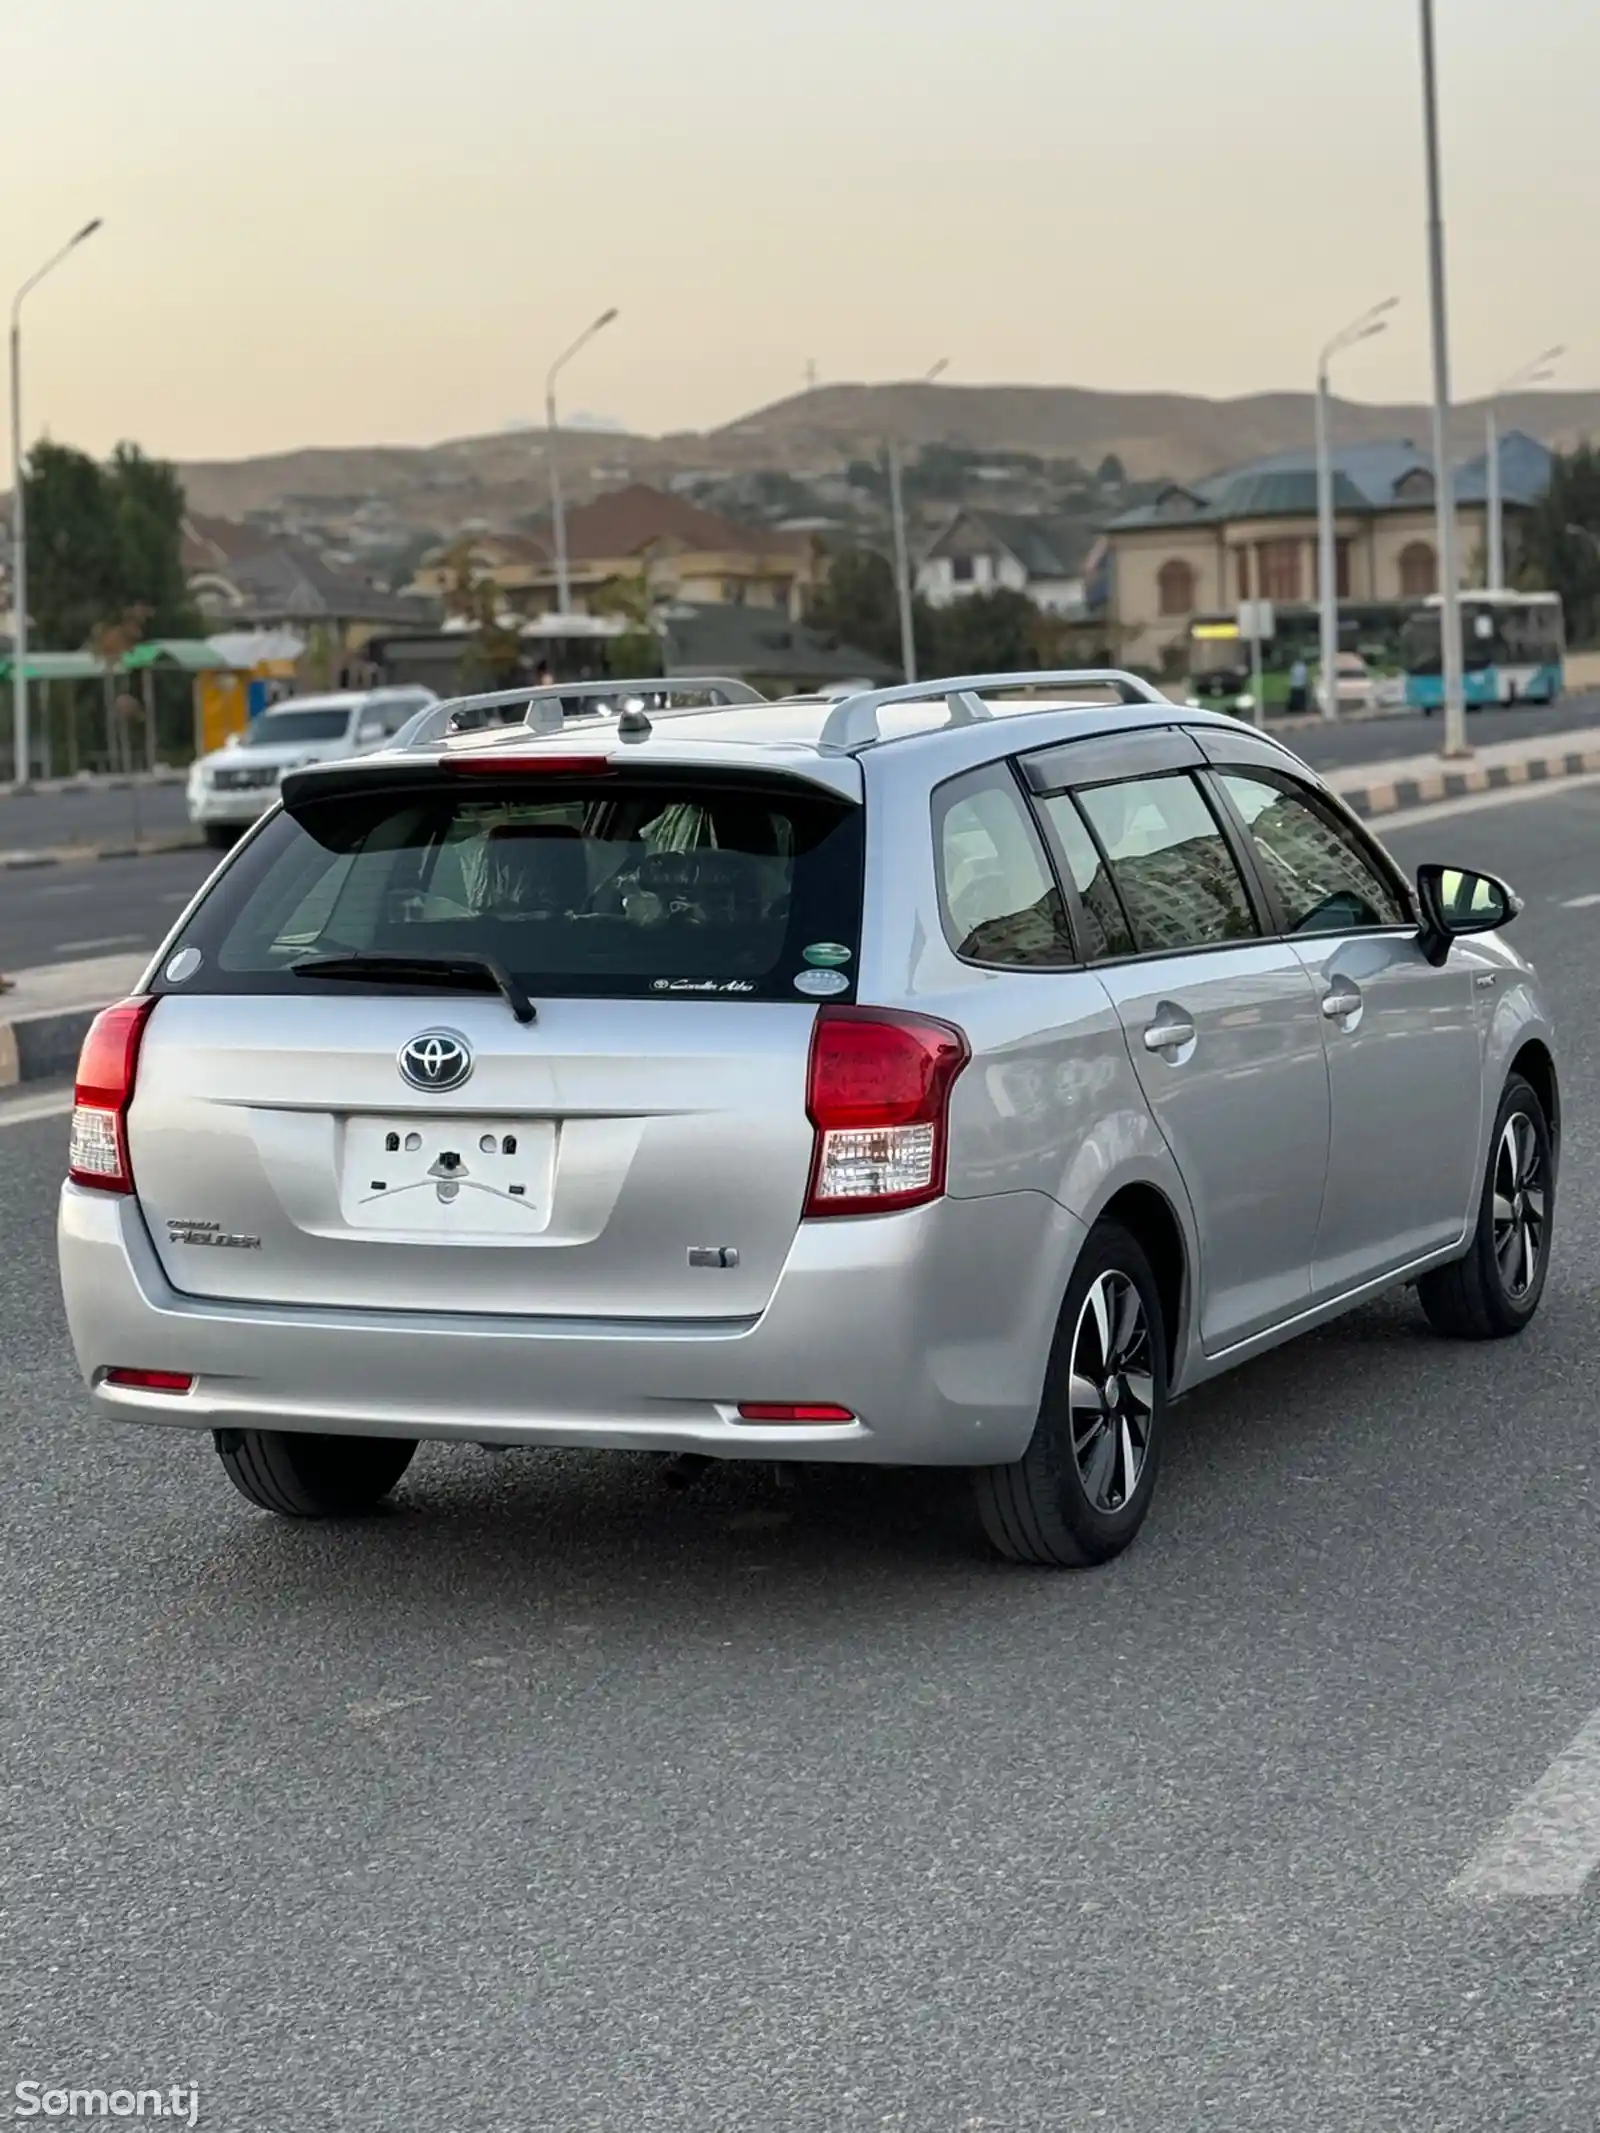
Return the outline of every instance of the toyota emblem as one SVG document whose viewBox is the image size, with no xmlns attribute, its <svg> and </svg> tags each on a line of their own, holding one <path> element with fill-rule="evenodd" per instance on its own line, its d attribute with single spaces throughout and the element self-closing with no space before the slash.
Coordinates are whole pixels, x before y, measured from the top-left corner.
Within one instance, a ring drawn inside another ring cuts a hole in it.
<svg viewBox="0 0 1600 2133">
<path fill-rule="evenodd" d="M 398 1055 L 399 1070 L 406 1081 L 416 1088 L 431 1092 L 444 1092 L 459 1087 L 471 1074 L 473 1063 L 472 1052 L 465 1038 L 453 1030 L 436 1028 L 425 1031 L 408 1041 Z"/>
</svg>

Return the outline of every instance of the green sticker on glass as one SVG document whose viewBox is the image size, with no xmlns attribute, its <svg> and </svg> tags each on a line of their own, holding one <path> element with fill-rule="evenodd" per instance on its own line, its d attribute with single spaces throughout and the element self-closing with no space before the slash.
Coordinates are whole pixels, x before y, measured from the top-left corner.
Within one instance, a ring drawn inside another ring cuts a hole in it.
<svg viewBox="0 0 1600 2133">
<path fill-rule="evenodd" d="M 808 965 L 832 968 L 841 966 L 851 961 L 851 951 L 847 946 L 836 942 L 821 942 L 811 944 L 803 950 L 803 959 Z"/>
</svg>

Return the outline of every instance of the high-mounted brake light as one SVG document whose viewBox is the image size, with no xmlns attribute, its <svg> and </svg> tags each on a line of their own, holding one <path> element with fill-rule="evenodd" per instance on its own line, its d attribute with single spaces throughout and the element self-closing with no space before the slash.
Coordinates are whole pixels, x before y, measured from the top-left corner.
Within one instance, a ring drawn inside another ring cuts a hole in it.
<svg viewBox="0 0 1600 2133">
<path fill-rule="evenodd" d="M 116 1387 L 177 1395 L 187 1395 L 194 1387 L 193 1375 L 161 1370 L 115 1366 L 106 1370 L 103 1382 Z"/>
<path fill-rule="evenodd" d="M 967 1040 L 958 1027 L 925 1017 L 874 1008 L 845 1006 L 820 1009 L 812 1037 L 806 1109 L 818 1133 L 804 1214 L 809 1217 L 890 1212 L 938 1199 L 945 1188 L 948 1104 L 951 1087 L 971 1056 Z"/>
<path fill-rule="evenodd" d="M 609 758 L 602 755 L 511 754 L 486 752 L 482 754 L 465 754 L 443 758 L 439 767 L 450 774 L 486 775 L 533 774 L 579 776 L 607 775 L 613 767 Z"/>
<path fill-rule="evenodd" d="M 68 1173 L 75 1184 L 123 1194 L 135 1191 L 127 1145 L 126 1117 L 133 1095 L 139 1051 L 145 1026 L 156 1002 L 152 997 L 129 999 L 102 1011 L 91 1025 L 83 1043 L 77 1070 Z"/>
</svg>

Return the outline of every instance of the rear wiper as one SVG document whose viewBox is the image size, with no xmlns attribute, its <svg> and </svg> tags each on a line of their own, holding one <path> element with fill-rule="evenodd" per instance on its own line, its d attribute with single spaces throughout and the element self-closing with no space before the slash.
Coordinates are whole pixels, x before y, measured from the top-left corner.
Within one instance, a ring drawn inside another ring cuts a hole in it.
<svg viewBox="0 0 1600 2133">
<path fill-rule="evenodd" d="M 519 1025 L 536 1021 L 536 1009 L 519 981 L 495 957 L 468 953 L 440 957 L 402 952 L 353 951 L 305 957 L 287 966 L 293 975 L 334 979 L 439 979 L 456 984 L 464 980 L 479 983 L 485 978 L 505 996 Z"/>
</svg>

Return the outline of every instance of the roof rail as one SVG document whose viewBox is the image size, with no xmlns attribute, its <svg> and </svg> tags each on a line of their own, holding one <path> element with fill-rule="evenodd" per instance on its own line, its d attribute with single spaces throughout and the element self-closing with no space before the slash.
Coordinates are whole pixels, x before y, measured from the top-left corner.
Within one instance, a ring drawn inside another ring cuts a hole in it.
<svg viewBox="0 0 1600 2133">
<path fill-rule="evenodd" d="M 565 726 L 565 704 L 575 701 L 594 704 L 596 716 L 602 714 L 609 700 L 640 696 L 663 697 L 694 695 L 709 698 L 714 709 L 769 701 L 746 683 L 724 676 L 676 676 L 541 684 L 450 699 L 428 707 L 396 734 L 392 747 L 409 750 L 428 746 L 450 734 L 496 723 L 514 725 L 520 722 L 533 732 L 558 732 Z M 496 721 L 476 715 L 521 707 L 523 717 Z"/>
<path fill-rule="evenodd" d="M 870 745 L 882 739 L 879 712 L 893 705 L 932 702 L 942 697 L 948 705 L 951 726 L 979 723 L 993 716 L 981 693 L 1044 687 L 1102 686 L 1117 689 L 1123 704 L 1170 704 L 1170 700 L 1149 683 L 1128 672 L 1114 669 L 1074 669 L 1015 673 L 995 673 L 945 678 L 855 694 L 842 699 L 829 715 L 818 741 L 821 747 L 845 751 Z"/>
</svg>

